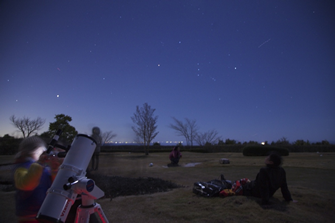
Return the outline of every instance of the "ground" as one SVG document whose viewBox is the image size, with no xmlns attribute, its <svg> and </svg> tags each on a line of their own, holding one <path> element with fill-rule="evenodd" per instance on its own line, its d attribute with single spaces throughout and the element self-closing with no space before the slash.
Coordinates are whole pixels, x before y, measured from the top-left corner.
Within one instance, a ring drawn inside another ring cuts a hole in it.
<svg viewBox="0 0 335 223">
<path fill-rule="evenodd" d="M 179 167 L 167 168 L 168 158 L 169 153 L 153 153 L 148 156 L 136 153 L 121 152 L 119 153 L 105 153 L 100 156 L 99 170 L 90 172 L 87 176 L 95 181 L 98 186 L 105 192 L 106 197 L 96 200 L 101 206 L 109 222 L 176 222 L 180 223 L 199 222 L 255 222 L 259 223 L 268 222 L 304 222 L 308 223 L 321 222 L 334 222 L 335 214 L 333 210 L 335 203 L 335 153 L 292 153 L 284 159 L 284 169 L 286 170 L 288 185 L 293 198 L 299 202 L 291 203 L 284 202 L 279 189 L 270 200 L 273 205 L 266 210 L 259 205 L 259 199 L 250 197 L 241 196 L 205 198 L 197 195 L 192 192 L 194 182 L 219 179 L 222 173 L 226 179 L 233 180 L 244 178 L 254 179 L 260 169 L 264 164 L 264 157 L 246 157 L 239 153 L 199 153 L 183 152 L 183 157 Z M 0 211 L 2 215 L 1 222 L 15 222 L 14 191 L 6 192 L 0 189 Z M 10 169 L 0 168 L 0 181 L 4 183 L 7 175 L 11 175 Z M 9 156 L 0 156 L 0 165 L 14 159 Z M 230 164 L 222 164 L 218 162 L 223 158 L 230 159 Z M 4 188 L 10 189 L 8 183 Z"/>
<path fill-rule="evenodd" d="M 98 174 L 91 173 L 86 176 L 95 181 L 96 185 L 105 192 L 105 198 L 114 198 L 120 196 L 136 195 L 151 194 L 158 192 L 166 192 L 172 189 L 182 187 L 181 186 L 169 181 L 163 180 L 159 178 L 154 178 L 150 177 L 146 178 L 132 178 L 117 176 L 109 176 Z"/>
<path fill-rule="evenodd" d="M 140 177 L 136 178 L 123 177 L 119 176 L 108 176 L 100 174 L 96 171 L 87 173 L 87 178 L 94 180 L 96 185 L 105 192 L 105 198 L 114 198 L 120 196 L 137 195 L 152 194 L 158 192 L 166 192 L 175 188 L 183 187 L 180 185 L 178 185 L 170 181 L 163 180 L 159 178 L 155 178 L 151 177 L 144 178 Z M 13 181 L 9 177 L 0 177 L 0 190 L 6 192 L 14 191 Z"/>
</svg>

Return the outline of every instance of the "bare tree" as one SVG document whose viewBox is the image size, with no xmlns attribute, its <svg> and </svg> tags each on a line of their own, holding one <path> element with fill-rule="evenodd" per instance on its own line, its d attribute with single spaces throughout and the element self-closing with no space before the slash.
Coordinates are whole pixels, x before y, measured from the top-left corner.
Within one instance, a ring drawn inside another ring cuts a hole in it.
<svg viewBox="0 0 335 223">
<path fill-rule="evenodd" d="M 196 124 L 196 120 L 191 120 L 187 118 L 185 118 L 185 123 L 179 120 L 174 117 L 172 117 L 175 123 L 176 124 L 170 124 L 169 127 L 175 130 L 178 135 L 181 136 L 185 137 L 185 139 L 187 143 L 187 145 L 189 145 L 193 146 L 193 140 L 194 142 L 197 134 L 198 128 Z"/>
<path fill-rule="evenodd" d="M 218 132 L 215 130 L 210 130 L 204 133 L 198 133 L 196 136 L 195 141 L 201 146 L 205 145 L 207 143 L 214 144 L 220 140 L 220 137 L 216 136 L 218 135 Z"/>
<path fill-rule="evenodd" d="M 108 132 L 103 132 L 102 135 L 102 143 L 105 144 L 105 143 L 111 141 L 115 136 L 116 138 L 117 134 L 113 134 L 113 131 L 106 131 Z"/>
<path fill-rule="evenodd" d="M 290 143 L 286 137 L 282 137 L 281 139 L 277 140 L 276 144 L 279 145 L 284 145 L 282 146 L 289 145 L 290 145 Z"/>
<path fill-rule="evenodd" d="M 39 117 L 35 119 L 31 119 L 27 117 L 20 118 L 16 118 L 15 115 L 13 115 L 9 118 L 11 122 L 22 134 L 24 139 L 25 138 L 28 137 L 35 132 L 36 132 L 41 129 L 45 122 L 45 120 Z"/>
<path fill-rule="evenodd" d="M 146 103 L 144 103 L 143 107 L 136 106 L 136 112 L 135 112 L 133 117 L 131 117 L 132 120 L 135 125 L 136 126 L 132 126 L 132 128 L 138 138 L 143 142 L 144 146 L 145 154 L 148 155 L 148 148 L 152 140 L 156 137 L 159 132 L 156 132 L 157 127 L 156 123 L 158 116 L 154 116 L 155 109 L 153 109 Z"/>
</svg>

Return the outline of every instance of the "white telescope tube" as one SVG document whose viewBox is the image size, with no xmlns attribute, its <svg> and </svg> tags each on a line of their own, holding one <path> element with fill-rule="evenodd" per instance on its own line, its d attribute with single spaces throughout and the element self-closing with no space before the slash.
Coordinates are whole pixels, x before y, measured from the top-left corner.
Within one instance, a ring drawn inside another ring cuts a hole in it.
<svg viewBox="0 0 335 223">
<path fill-rule="evenodd" d="M 64 160 L 52 185 L 49 189 L 46 197 L 38 213 L 37 218 L 39 222 L 65 222 L 68 214 L 72 206 L 76 199 L 77 195 L 75 191 L 70 189 L 65 191 L 64 186 L 68 181 L 69 178 L 74 176 L 79 179 L 85 177 L 87 168 L 94 152 L 95 151 L 96 143 L 91 137 L 82 134 L 78 134 L 74 140 Z"/>
</svg>

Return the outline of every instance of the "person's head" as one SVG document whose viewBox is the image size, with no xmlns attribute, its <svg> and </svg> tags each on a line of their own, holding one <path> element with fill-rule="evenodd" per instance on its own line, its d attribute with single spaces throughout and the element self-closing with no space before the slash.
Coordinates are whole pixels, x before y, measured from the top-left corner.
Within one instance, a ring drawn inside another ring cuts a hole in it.
<svg viewBox="0 0 335 223">
<path fill-rule="evenodd" d="M 35 161 L 38 160 L 41 154 L 46 151 L 46 144 L 40 137 L 36 136 L 32 136 L 32 137 L 25 138 L 20 144 L 19 146 L 19 150 L 15 157 L 16 160 L 23 160 L 27 158 L 31 158 L 35 160 Z"/>
<path fill-rule="evenodd" d="M 265 162 L 266 165 L 280 166 L 282 163 L 282 159 L 281 155 L 275 152 L 270 152 L 268 156 L 266 157 Z"/>
<path fill-rule="evenodd" d="M 179 146 L 175 146 L 173 150 L 176 151 L 180 150 L 179 149 Z"/>
<path fill-rule="evenodd" d="M 98 127 L 93 127 L 92 130 L 92 134 L 95 135 L 99 135 L 100 133 L 100 128 Z"/>
</svg>

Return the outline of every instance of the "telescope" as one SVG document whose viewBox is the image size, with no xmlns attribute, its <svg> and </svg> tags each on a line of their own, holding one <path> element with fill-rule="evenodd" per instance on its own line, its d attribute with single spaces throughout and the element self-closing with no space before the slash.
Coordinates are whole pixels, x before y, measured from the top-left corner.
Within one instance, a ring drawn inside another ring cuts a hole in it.
<svg viewBox="0 0 335 223">
<path fill-rule="evenodd" d="M 38 222 L 47 223 L 64 223 L 72 206 L 76 200 L 77 196 L 81 194 L 81 205 L 77 207 L 75 222 L 82 223 L 86 222 L 88 223 L 90 218 L 91 214 L 97 213 L 102 222 L 109 223 L 101 207 L 95 200 L 104 196 L 104 192 L 100 188 L 96 186 L 94 181 L 86 178 L 86 170 L 96 147 L 96 143 L 94 139 L 84 134 L 78 134 L 73 141 L 70 147 L 66 153 L 66 155 L 62 164 L 59 168 L 58 172 L 51 186 L 47 191 L 47 195 L 36 217 Z M 61 131 L 58 131 L 56 135 L 52 140 L 49 146 L 58 146 L 57 142 Z"/>
</svg>

